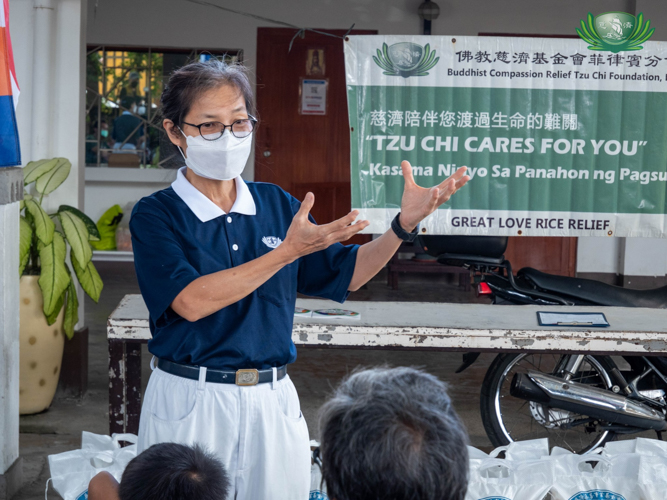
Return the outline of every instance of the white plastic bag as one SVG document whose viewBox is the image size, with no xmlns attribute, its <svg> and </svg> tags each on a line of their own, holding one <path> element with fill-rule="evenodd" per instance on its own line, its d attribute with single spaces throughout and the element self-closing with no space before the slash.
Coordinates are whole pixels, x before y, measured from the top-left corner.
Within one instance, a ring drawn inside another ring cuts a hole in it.
<svg viewBox="0 0 667 500">
<path fill-rule="evenodd" d="M 641 500 L 641 496 L 638 483 L 640 456 L 636 454 L 620 454 L 612 457 L 569 455 L 561 455 L 549 460 L 553 464 L 554 482 L 551 492 L 553 500 Z"/>
<path fill-rule="evenodd" d="M 545 456 L 549 456 L 549 446 L 547 438 L 529 440 L 513 442 L 506 446 L 502 446 L 495 449 L 488 456 L 494 458 L 504 451 L 506 460 L 512 461 L 517 463 L 538 460 Z"/>
<path fill-rule="evenodd" d="M 667 457 L 663 456 L 640 456 L 639 477 L 638 481 L 642 500 L 664 500 L 667 495 Z"/>
<path fill-rule="evenodd" d="M 111 436 L 98 435 L 83 431 L 82 436 L 82 445 L 81 449 L 48 456 L 52 485 L 64 500 L 86 500 L 89 481 L 97 474 L 102 471 L 110 472 L 119 483 L 126 465 L 137 455 L 136 441 L 138 437 L 132 434 L 115 434 Z M 124 448 L 120 448 L 119 440 L 134 443 Z"/>
<path fill-rule="evenodd" d="M 608 457 L 620 454 L 636 453 L 645 456 L 660 456 L 667 457 L 667 442 L 661 441 L 655 439 L 637 438 L 632 440 L 614 441 L 606 443 L 602 452 L 602 456 Z"/>
<path fill-rule="evenodd" d="M 469 484 L 466 500 L 473 500 L 491 498 L 504 498 L 510 500 L 542 500 L 551 486 L 551 465 L 547 463 L 539 463 L 540 459 L 549 455 L 548 439 L 539 439 L 515 442 L 494 449 L 491 453 L 487 454 L 475 448 L 468 446 L 469 464 Z M 503 452 L 505 459 L 496 458 Z M 531 468 L 526 471 L 526 465 Z"/>
<path fill-rule="evenodd" d="M 667 442 L 644 438 L 638 438 L 631 440 L 610 442 L 605 445 L 602 455 L 613 460 L 615 457 L 630 454 L 639 457 L 638 488 L 642 500 L 664 500 L 667 496 Z"/>
<path fill-rule="evenodd" d="M 528 461 L 520 462 L 490 458 L 483 461 L 477 466 L 478 459 L 472 459 L 469 474 L 469 484 L 465 500 L 477 500 L 493 498 L 501 498 L 505 500 L 542 500 L 549 491 L 553 483 L 552 464 L 548 461 Z"/>
</svg>

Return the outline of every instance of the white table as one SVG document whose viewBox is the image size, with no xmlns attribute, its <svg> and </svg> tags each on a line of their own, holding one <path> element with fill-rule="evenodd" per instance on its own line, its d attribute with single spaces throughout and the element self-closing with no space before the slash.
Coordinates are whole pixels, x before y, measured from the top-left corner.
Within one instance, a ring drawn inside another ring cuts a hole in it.
<svg viewBox="0 0 667 500">
<path fill-rule="evenodd" d="M 292 338 L 296 346 L 354 348 L 453 350 L 470 351 L 490 351 L 577 352 L 636 355 L 663 354 L 667 352 L 667 310 L 634 308 L 563 306 L 493 306 L 482 304 L 423 303 L 417 302 L 374 302 L 350 301 L 342 306 L 331 301 L 314 299 L 297 299 L 297 307 L 309 309 L 346 308 L 360 313 L 360 320 L 295 317 Z M 109 407 L 111 432 L 137 432 L 141 397 L 141 345 L 151 338 L 148 323 L 148 312 L 141 295 L 126 295 L 109 318 L 107 331 L 109 343 L 110 392 Z M 543 327 L 538 325 L 536 311 L 603 312 L 611 325 L 606 328 Z"/>
</svg>

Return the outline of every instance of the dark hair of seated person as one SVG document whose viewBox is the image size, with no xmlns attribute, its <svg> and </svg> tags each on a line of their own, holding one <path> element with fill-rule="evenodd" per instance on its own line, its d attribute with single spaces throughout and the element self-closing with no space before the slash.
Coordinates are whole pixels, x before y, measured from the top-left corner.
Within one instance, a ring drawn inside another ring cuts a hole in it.
<svg viewBox="0 0 667 500">
<path fill-rule="evenodd" d="M 174 443 L 160 443 L 152 446 L 136 457 L 128 464 L 123 474 L 118 492 L 120 500 L 225 500 L 229 487 L 229 480 L 223 464 L 216 458 L 198 445 L 192 447 Z"/>
</svg>

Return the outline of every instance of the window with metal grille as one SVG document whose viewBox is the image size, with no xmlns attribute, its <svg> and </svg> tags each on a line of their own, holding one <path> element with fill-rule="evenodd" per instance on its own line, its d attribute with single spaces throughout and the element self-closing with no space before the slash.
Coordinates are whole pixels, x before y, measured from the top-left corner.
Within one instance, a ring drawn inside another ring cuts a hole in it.
<svg viewBox="0 0 667 500">
<path fill-rule="evenodd" d="M 89 46 L 87 52 L 85 153 L 85 162 L 88 167 L 176 168 L 184 165 L 180 155 L 175 155 L 163 128 L 160 110 L 160 97 L 164 85 L 173 71 L 193 61 L 217 58 L 229 63 L 242 62 L 242 50 L 162 49 L 146 47 Z"/>
</svg>

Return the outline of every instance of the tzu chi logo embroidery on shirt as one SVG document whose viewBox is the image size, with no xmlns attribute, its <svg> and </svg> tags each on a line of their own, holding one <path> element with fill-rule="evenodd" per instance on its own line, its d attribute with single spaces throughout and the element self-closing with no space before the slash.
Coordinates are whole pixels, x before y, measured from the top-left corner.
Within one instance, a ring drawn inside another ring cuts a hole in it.
<svg viewBox="0 0 667 500">
<path fill-rule="evenodd" d="M 262 238 L 262 242 L 267 246 L 270 248 L 274 249 L 278 247 L 282 242 L 283 241 L 279 238 L 274 236 L 266 236 Z"/>
</svg>

